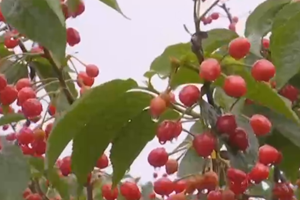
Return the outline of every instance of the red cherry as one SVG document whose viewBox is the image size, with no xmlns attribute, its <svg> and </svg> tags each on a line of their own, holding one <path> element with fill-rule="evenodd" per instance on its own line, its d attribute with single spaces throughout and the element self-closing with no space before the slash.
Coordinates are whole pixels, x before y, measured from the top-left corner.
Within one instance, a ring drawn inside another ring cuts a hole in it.
<svg viewBox="0 0 300 200">
<path fill-rule="evenodd" d="M 53 125 L 53 123 L 48 123 L 50 124 L 47 124 L 45 129 L 46 137 L 47 139 L 52 129 Z"/>
<path fill-rule="evenodd" d="M 235 115 L 230 114 L 226 114 L 219 117 L 218 117 L 216 125 L 218 132 L 221 133 L 232 134 L 230 133 L 234 132 L 237 127 L 235 116 Z"/>
<path fill-rule="evenodd" d="M 160 167 L 164 166 L 167 162 L 168 161 L 168 157 L 169 157 L 167 152 L 166 152 L 165 148 L 161 147 L 154 149 L 149 153 L 148 157 L 148 161 L 151 166 L 156 167 Z"/>
<path fill-rule="evenodd" d="M 24 155 L 32 155 L 33 156 L 35 152 L 34 149 L 33 149 L 30 147 L 26 145 L 21 145 L 21 149 Z"/>
<path fill-rule="evenodd" d="M 291 85 L 286 85 L 286 86 L 282 88 L 279 92 L 279 94 L 280 94 L 288 99 L 293 103 L 296 101 L 297 101 L 299 94 L 299 90 L 295 87 Z"/>
<path fill-rule="evenodd" d="M 238 127 L 238 128 L 235 129 L 234 133 L 230 134 L 229 140 L 230 144 L 231 144 L 237 148 L 242 151 L 245 151 L 248 147 L 249 146 L 248 137 L 246 131 L 243 129 Z"/>
<path fill-rule="evenodd" d="M 232 19 L 233 23 L 237 23 L 239 20 L 240 19 L 236 16 L 235 15 Z"/>
<path fill-rule="evenodd" d="M 1 22 L 5 22 L 5 19 L 1 10 L 0 11 L 0 20 Z"/>
<path fill-rule="evenodd" d="M 247 177 L 247 174 L 244 172 L 238 169 L 232 168 L 232 167 L 228 169 L 227 172 L 227 178 L 231 181 L 235 183 L 239 183 L 239 184 L 243 182 Z"/>
<path fill-rule="evenodd" d="M 19 45 L 19 40 L 20 39 L 16 38 L 10 36 L 6 36 L 4 39 L 4 44 L 6 48 L 10 49 L 14 48 Z"/>
<path fill-rule="evenodd" d="M 85 5 L 83 1 L 80 1 L 78 5 L 77 9 L 73 15 L 72 13 L 72 17 L 75 18 L 80 15 L 85 11 Z"/>
<path fill-rule="evenodd" d="M 228 52 L 229 50 L 229 55 L 237 60 L 241 59 L 247 55 L 249 53 L 251 45 L 248 39 L 246 38 L 239 37 L 232 40 L 229 45 Z"/>
<path fill-rule="evenodd" d="M 81 39 L 79 33 L 76 29 L 72 28 L 68 28 L 67 31 L 67 42 L 71 47 L 76 45 L 80 43 Z"/>
<path fill-rule="evenodd" d="M 279 183 L 275 183 L 274 188 L 273 186 L 273 191 L 272 191 L 274 196 L 281 200 L 281 199 L 294 200 L 293 198 L 294 194 L 293 188 L 292 188 L 290 183 L 288 182 L 283 182 Z"/>
<path fill-rule="evenodd" d="M 48 108 L 48 112 L 50 116 L 54 116 L 56 113 L 56 107 L 52 104 L 50 104 Z"/>
<path fill-rule="evenodd" d="M 157 130 L 156 135 L 158 139 L 160 144 L 164 144 L 168 141 L 170 141 L 175 138 L 176 138 L 181 134 L 182 130 L 182 125 L 180 121 L 176 121 L 166 120 L 162 122 L 161 122 L 158 127 Z"/>
<path fill-rule="evenodd" d="M 150 112 L 152 116 L 157 117 L 161 115 L 167 108 L 166 101 L 162 98 L 160 96 L 156 96 L 158 97 L 155 97 L 151 100 L 150 105 Z"/>
<path fill-rule="evenodd" d="M 166 172 L 168 175 L 175 174 L 173 173 L 177 172 L 178 168 L 178 161 L 175 159 L 169 159 L 166 164 L 165 167 Z"/>
<path fill-rule="evenodd" d="M 104 153 L 97 161 L 96 167 L 100 168 L 98 169 L 103 169 L 107 167 L 108 167 L 109 163 L 109 159 L 108 158 Z"/>
<path fill-rule="evenodd" d="M 260 163 L 256 163 L 256 164 L 249 173 L 248 176 L 251 180 L 258 184 L 259 183 L 264 180 L 268 178 L 269 174 L 269 168 L 266 166 Z"/>
<path fill-rule="evenodd" d="M 44 141 L 39 140 L 34 140 L 31 144 L 33 150 L 34 148 L 35 153 L 38 155 L 43 155 L 46 151 L 46 142 Z"/>
<path fill-rule="evenodd" d="M 167 178 L 164 177 L 159 179 L 154 182 L 154 189 L 155 193 L 156 193 L 163 196 L 167 196 L 171 194 L 174 190 L 174 183 L 168 178 Z"/>
<path fill-rule="evenodd" d="M 235 31 L 236 31 L 236 23 L 231 23 L 228 28 L 230 29 L 228 30 Z"/>
<path fill-rule="evenodd" d="M 22 195 L 25 200 L 31 193 L 31 190 L 28 188 L 26 188 L 23 193 Z"/>
<path fill-rule="evenodd" d="M 201 78 L 207 81 L 213 81 L 215 80 L 220 76 L 221 72 L 221 67 L 218 60 L 217 60 L 213 58 L 210 58 L 203 61 L 200 66 L 200 74 L 199 74 Z"/>
<path fill-rule="evenodd" d="M 153 174 L 153 178 L 155 179 L 159 176 L 158 175 L 155 171 Z"/>
<path fill-rule="evenodd" d="M 174 183 L 174 190 L 176 193 L 180 193 L 184 191 L 186 189 L 187 185 L 186 181 L 184 180 L 180 180 Z"/>
<path fill-rule="evenodd" d="M 265 144 L 259 148 L 258 156 L 259 158 L 259 162 L 265 165 L 268 165 L 276 163 L 278 159 L 279 155 L 279 154 L 278 150 L 273 147 L 269 145 Z"/>
<path fill-rule="evenodd" d="M 117 199 L 118 195 L 119 194 L 118 189 L 117 187 L 113 188 L 112 189 L 112 185 L 110 184 L 104 184 L 101 189 L 102 190 L 102 194 L 103 198 L 105 198 L 107 200 L 113 200 Z"/>
<path fill-rule="evenodd" d="M 250 119 L 250 124 L 252 128 L 254 133 L 258 136 L 262 136 L 268 134 L 271 130 L 272 125 L 270 121 L 264 116 L 259 114 L 254 114 Z"/>
<path fill-rule="evenodd" d="M 203 157 L 207 157 L 211 155 L 216 146 L 216 138 L 209 132 L 205 132 L 201 134 L 197 134 L 194 138 L 193 142 L 193 146 L 199 156 Z"/>
<path fill-rule="evenodd" d="M 245 80 L 241 77 L 236 75 L 229 75 L 231 76 L 227 76 L 224 83 L 223 88 L 226 94 L 229 96 L 237 98 L 241 97 L 245 95 L 247 91 L 247 88 Z"/>
<path fill-rule="evenodd" d="M 25 87 L 21 89 L 18 93 L 18 104 L 21 105 L 28 99 L 32 98 L 36 98 L 36 92 L 30 87 Z"/>
<path fill-rule="evenodd" d="M 64 3 L 62 1 L 61 6 L 61 8 L 64 15 L 66 21 L 69 17 L 70 17 L 69 12 L 68 6 Z"/>
<path fill-rule="evenodd" d="M 229 184 L 229 188 L 235 195 L 239 195 L 244 193 L 248 188 L 249 184 L 249 182 L 248 178 L 241 183 L 230 182 Z"/>
<path fill-rule="evenodd" d="M 24 115 L 25 116 L 29 118 L 31 118 L 38 117 L 41 113 L 43 109 L 42 106 L 41 102 L 38 99 L 32 98 L 28 99 L 22 104 L 22 111 Z"/>
<path fill-rule="evenodd" d="M 38 141 L 44 141 L 46 135 L 45 131 L 40 128 L 37 128 L 33 130 L 34 139 Z"/>
<path fill-rule="evenodd" d="M 219 13 L 215 12 L 211 14 L 211 17 L 213 20 L 217 20 L 219 17 Z"/>
<path fill-rule="evenodd" d="M 17 139 L 19 143 L 23 145 L 27 145 L 31 143 L 34 139 L 34 135 L 32 130 L 31 129 L 27 127 L 23 127 L 19 132 L 17 135 Z"/>
<path fill-rule="evenodd" d="M 6 140 L 11 141 L 12 141 L 16 140 L 17 136 L 17 134 L 15 133 L 11 133 L 7 135 L 6 136 Z"/>
<path fill-rule="evenodd" d="M 210 191 L 207 196 L 207 200 L 222 200 L 222 194 L 220 190 L 212 190 L 214 191 Z"/>
<path fill-rule="evenodd" d="M 69 156 L 64 157 L 61 161 L 60 166 L 59 164 L 59 168 L 63 176 L 68 176 L 71 172 L 71 157 Z"/>
<path fill-rule="evenodd" d="M 97 66 L 92 64 L 88 65 L 86 67 L 86 73 L 89 77 L 93 77 L 94 78 L 98 76 L 99 72 L 99 70 Z"/>
<path fill-rule="evenodd" d="M 254 79 L 258 81 L 263 81 L 267 82 L 271 80 L 270 79 L 274 77 L 275 73 L 276 70 L 274 64 L 269 61 L 265 59 L 261 59 L 257 61 L 253 64 L 253 65 L 251 69 L 251 73 Z"/>
<path fill-rule="evenodd" d="M 120 189 L 120 193 L 121 193 L 123 197 L 125 197 L 126 200 L 139 200 L 141 197 L 141 193 L 136 183 L 131 182 L 127 181 L 122 184 L 121 183 Z"/>
<path fill-rule="evenodd" d="M 31 83 L 30 79 L 26 78 L 21 78 L 23 79 L 19 79 L 15 85 L 15 89 L 16 87 L 17 91 L 20 91 L 22 88 L 27 87 L 31 87 Z"/>
<path fill-rule="evenodd" d="M 26 200 L 42 200 L 42 198 L 40 194 L 36 193 L 32 194 L 29 194 L 26 198 Z"/>
<path fill-rule="evenodd" d="M 199 88 L 197 86 L 193 85 L 188 85 L 183 88 L 182 89 L 179 94 L 179 98 L 182 103 L 186 106 L 189 107 L 196 103 L 199 99 L 201 94 Z"/>
<path fill-rule="evenodd" d="M 262 40 L 262 46 L 266 49 L 268 49 L 270 45 L 270 40 L 265 38 L 264 38 Z"/>
<path fill-rule="evenodd" d="M 235 195 L 233 191 L 227 189 L 223 191 L 222 192 L 222 200 L 235 200 Z"/>
<path fill-rule="evenodd" d="M 153 191 L 150 195 L 149 193 L 149 199 L 156 199 L 156 195 Z"/>
<path fill-rule="evenodd" d="M 2 104 L 3 105 L 9 105 L 14 102 L 17 98 L 18 93 L 14 86 L 8 85 L 4 88 L 4 89 L 0 91 L 0 101 Z"/>
<path fill-rule="evenodd" d="M 5 88 L 7 85 L 7 80 L 5 76 L 6 75 L 0 74 L 0 91 L 4 89 L 5 89 Z"/>
<path fill-rule="evenodd" d="M 94 83 L 94 78 L 89 76 L 88 76 L 86 72 L 79 72 L 78 76 L 77 77 L 77 82 L 79 87 L 87 86 L 91 87 Z"/>
</svg>

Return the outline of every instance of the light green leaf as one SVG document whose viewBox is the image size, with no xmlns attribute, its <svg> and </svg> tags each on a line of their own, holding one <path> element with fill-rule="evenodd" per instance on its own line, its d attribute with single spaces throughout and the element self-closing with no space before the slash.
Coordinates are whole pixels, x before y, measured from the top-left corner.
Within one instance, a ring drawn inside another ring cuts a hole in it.
<svg viewBox="0 0 300 200">
<path fill-rule="evenodd" d="M 152 182 L 148 182 L 144 184 L 141 186 L 142 199 L 143 198 L 145 200 L 150 200 L 149 195 L 153 193 L 153 184 Z"/>
<path fill-rule="evenodd" d="M 203 83 L 203 81 L 204 80 L 200 79 L 198 69 L 194 67 L 189 67 L 189 68 L 182 66 L 184 67 L 180 67 L 176 74 L 174 76 L 171 83 L 171 86 L 174 88 L 180 85 L 185 84 L 191 84 L 195 83 L 195 84 L 199 83 Z"/>
<path fill-rule="evenodd" d="M 0 118 L 0 126 L 4 126 L 3 125 L 15 122 L 18 122 L 27 118 L 24 117 L 24 115 L 16 113 L 13 113 L 5 115 Z"/>
<path fill-rule="evenodd" d="M 1 178 L 0 180 L 1 184 L 0 191 L 0 199 L 7 200 L 15 200 L 22 199 L 22 195 L 23 191 L 27 188 L 27 185 L 30 179 L 30 171 L 29 166 L 26 159 L 23 155 L 19 147 L 7 142 L 5 138 L 1 138 L 2 145 L 2 149 L 0 155 L 0 174 Z"/>
<path fill-rule="evenodd" d="M 225 93 L 223 89 L 219 87 L 218 86 L 215 90 L 214 95 L 215 102 L 227 112 L 229 112 L 232 105 L 236 100 L 235 98 L 230 97 L 227 95 Z"/>
<path fill-rule="evenodd" d="M 122 128 L 119 132 L 118 136 L 114 139 L 112 143 L 112 147 L 110 157 L 112 163 L 113 169 L 113 176 L 112 180 L 114 185 L 118 184 L 123 177 L 126 171 L 131 165 L 135 159 L 140 153 L 149 141 L 151 141 L 154 137 L 156 132 L 156 128 L 157 124 L 152 120 L 148 110 L 141 113 L 134 118 Z"/>
<path fill-rule="evenodd" d="M 271 55 L 273 63 L 276 67 L 276 74 L 275 79 L 277 88 L 281 88 L 283 86 L 295 75 L 299 72 L 300 68 L 300 30 L 298 27 L 298 23 L 300 19 L 300 11 L 299 13 L 290 18 L 285 24 L 277 28 L 272 32 L 271 39 L 270 47 L 271 51 Z"/>
<path fill-rule="evenodd" d="M 98 0 L 101 2 L 110 7 L 121 14 L 121 15 L 127 19 L 129 19 L 121 10 L 119 6 L 117 1 L 115 0 Z"/>
<path fill-rule="evenodd" d="M 3 0 L 1 3 L 1 9 L 4 16 L 7 22 L 15 28 L 22 34 L 23 34 L 34 41 L 39 43 L 50 50 L 55 56 L 58 60 L 62 60 L 65 56 L 66 42 L 66 29 L 63 15 L 60 4 L 60 1 L 46 0 L 41 1 L 31 0 Z"/>
<path fill-rule="evenodd" d="M 251 49 L 250 51 L 255 55 L 261 57 L 260 51 L 261 47 L 261 40 L 263 36 L 270 32 L 272 27 L 273 21 L 276 15 L 283 7 L 289 3 L 290 3 L 290 0 L 275 0 L 271 1 L 265 1 L 258 6 L 257 6 L 255 10 L 251 13 L 246 22 L 245 36 L 250 40 L 251 45 Z"/>
<path fill-rule="evenodd" d="M 119 99 L 126 91 L 137 86 L 136 82 L 131 79 L 123 80 L 117 79 L 103 84 L 93 88 L 90 90 L 82 97 L 73 103 L 69 111 L 58 119 L 54 125 L 51 133 L 49 137 L 47 145 L 46 158 L 46 167 L 51 168 L 54 164 L 56 160 L 67 145 L 75 136 L 81 133 L 85 134 L 89 133 L 84 131 L 88 129 L 93 133 L 98 133 L 96 129 L 90 127 L 89 123 L 93 122 L 95 126 L 95 121 L 100 122 L 101 117 L 107 117 L 103 114 L 102 116 L 103 110 L 111 110 L 110 106 L 113 106 L 115 101 Z M 106 126 L 107 121 L 103 121 L 105 128 L 111 128 L 108 126 Z"/>
<path fill-rule="evenodd" d="M 17 82 L 19 79 L 28 77 L 28 69 L 26 65 L 22 63 L 18 60 L 15 61 L 7 60 L 2 63 L 1 64 L 0 69 L 0 73 L 4 74 L 9 84 L 13 84 Z"/>
<path fill-rule="evenodd" d="M 94 101 L 96 105 L 92 104 L 94 103 L 82 104 L 80 108 L 89 113 L 89 121 L 86 122 L 86 125 L 79 130 L 73 141 L 72 165 L 72 169 L 78 179 L 79 183 L 83 184 L 86 180 L 87 175 L 94 167 L 98 159 L 111 142 L 120 135 L 127 133 L 122 132 L 122 128 L 138 115 L 144 108 L 148 106 L 151 99 L 151 95 L 139 92 L 120 92 L 109 98 L 108 94 L 101 91 L 98 98 L 98 93 L 88 97 L 92 103 Z M 123 83 L 123 88 L 133 86 L 134 82 L 130 81 Z M 114 92 L 113 88 L 117 88 L 117 84 L 113 84 L 105 88 L 105 89 L 109 87 Z M 105 100 L 101 103 L 99 103 L 101 96 L 103 100 L 103 95 L 105 95 Z M 90 109 L 95 111 L 91 113 Z M 96 92 L 100 93 L 100 89 Z M 137 136 L 142 133 L 137 133 Z"/>
<path fill-rule="evenodd" d="M 207 32 L 209 37 L 205 39 L 204 38 L 202 43 L 205 54 L 209 55 L 219 48 L 224 46 L 228 46 L 231 40 L 238 37 L 237 33 L 233 31 L 226 29 L 213 29 Z"/>
</svg>

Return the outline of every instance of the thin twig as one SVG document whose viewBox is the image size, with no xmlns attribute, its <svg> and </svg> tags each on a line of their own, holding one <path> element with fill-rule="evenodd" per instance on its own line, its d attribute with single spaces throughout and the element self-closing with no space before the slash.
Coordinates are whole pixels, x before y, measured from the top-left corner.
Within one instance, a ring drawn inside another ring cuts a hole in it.
<svg viewBox="0 0 300 200">
<path fill-rule="evenodd" d="M 208 13 L 208 12 L 212 10 L 212 8 L 214 8 L 220 1 L 221 0 L 217 0 L 203 13 L 200 17 L 199 16 L 200 20 L 205 17 Z"/>
<path fill-rule="evenodd" d="M 233 21 L 231 13 L 229 12 L 229 8 L 227 7 L 225 3 L 221 5 L 220 8 L 222 8 L 226 14 L 228 19 L 231 25 L 233 22 Z"/>
</svg>

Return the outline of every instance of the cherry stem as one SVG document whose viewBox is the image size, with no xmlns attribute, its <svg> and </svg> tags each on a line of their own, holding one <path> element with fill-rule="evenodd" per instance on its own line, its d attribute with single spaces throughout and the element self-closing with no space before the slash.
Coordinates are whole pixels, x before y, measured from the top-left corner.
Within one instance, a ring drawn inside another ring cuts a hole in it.
<svg viewBox="0 0 300 200">
<path fill-rule="evenodd" d="M 204 18 L 208 13 L 208 12 L 212 10 L 212 8 L 214 8 L 220 1 L 221 0 L 217 0 L 202 14 L 199 18 L 200 20 Z"/>
<path fill-rule="evenodd" d="M 237 98 L 232 104 L 230 107 L 229 111 L 231 112 L 234 108 L 237 103 L 241 100 L 241 98 Z"/>
<path fill-rule="evenodd" d="M 70 58 L 69 60 L 74 70 L 77 75 L 79 74 L 77 68 L 76 68 L 74 63 Z"/>
<path fill-rule="evenodd" d="M 194 12 L 193 10 L 194 15 L 195 31 L 198 32 L 200 31 L 200 26 L 201 18 L 199 16 L 200 12 L 201 0 L 194 0 L 194 9 L 193 7 Z"/>
<path fill-rule="evenodd" d="M 222 8 L 226 14 L 228 19 L 230 23 L 230 24 L 234 22 L 233 21 L 231 13 L 230 13 L 228 8 L 227 7 L 225 3 L 221 5 L 220 8 Z"/>
<path fill-rule="evenodd" d="M 190 148 L 191 145 L 189 144 L 186 145 L 180 148 L 176 149 L 172 152 L 168 154 L 170 156 L 180 152 L 184 150 L 188 150 L 186 149 Z"/>
<path fill-rule="evenodd" d="M 182 129 L 182 130 L 193 137 L 195 137 L 195 135 L 189 131 L 185 129 Z"/>
<path fill-rule="evenodd" d="M 76 57 L 72 55 L 69 55 L 70 57 L 75 59 L 76 60 L 81 64 L 84 66 L 86 66 L 86 64 L 81 61 L 81 60 Z M 71 59 L 70 58 L 70 60 L 71 60 Z"/>
</svg>

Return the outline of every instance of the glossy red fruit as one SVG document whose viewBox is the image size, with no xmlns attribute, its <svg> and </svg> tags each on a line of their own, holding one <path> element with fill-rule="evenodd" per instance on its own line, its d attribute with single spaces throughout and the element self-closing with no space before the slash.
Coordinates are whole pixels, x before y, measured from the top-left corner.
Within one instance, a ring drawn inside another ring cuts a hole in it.
<svg viewBox="0 0 300 200">
<path fill-rule="evenodd" d="M 4 74 L 0 74 L 0 91 L 4 89 L 5 89 L 5 88 L 7 85 L 7 80 Z"/>
<path fill-rule="evenodd" d="M 26 198 L 26 200 L 42 200 L 42 198 L 40 194 L 36 193 L 32 194 L 29 194 Z"/>
<path fill-rule="evenodd" d="M 247 177 L 247 174 L 244 172 L 238 169 L 232 168 L 232 167 L 228 169 L 227 172 L 227 178 L 231 181 L 235 183 L 239 183 L 239 184 L 243 182 Z"/>
<path fill-rule="evenodd" d="M 19 45 L 19 40 L 20 39 L 16 38 L 10 36 L 6 36 L 4 39 L 4 44 L 6 48 L 11 49 L 12 49 Z"/>
<path fill-rule="evenodd" d="M 176 138 L 181 134 L 182 130 L 182 125 L 180 121 L 176 121 L 166 120 L 162 122 L 161 122 L 158 127 L 157 130 L 156 135 L 158 139 L 160 144 L 164 144 L 168 141 L 170 141 L 175 138 Z"/>
<path fill-rule="evenodd" d="M 234 133 L 230 134 L 229 140 L 230 144 L 234 146 L 238 149 L 242 151 L 244 151 L 248 148 L 249 144 L 248 138 L 247 134 L 245 130 L 239 127 L 235 129 Z"/>
<path fill-rule="evenodd" d="M 156 194 L 153 192 L 149 194 L 149 199 L 156 199 Z"/>
<path fill-rule="evenodd" d="M 96 166 L 97 167 L 100 169 L 104 169 L 104 168 L 108 167 L 109 163 L 109 160 L 107 156 L 105 155 L 107 154 L 103 154 L 97 161 Z"/>
<path fill-rule="evenodd" d="M 26 78 L 22 78 L 20 79 L 19 79 L 15 85 L 15 89 L 16 87 L 17 91 L 20 91 L 22 88 L 27 87 L 31 87 L 31 83 L 30 79 Z"/>
<path fill-rule="evenodd" d="M 42 112 L 43 109 L 42 106 L 41 102 L 38 99 L 32 98 L 28 99 L 22 104 L 22 111 L 25 117 L 26 116 L 28 118 L 33 118 L 39 116 Z"/>
<path fill-rule="evenodd" d="M 262 39 L 262 44 L 263 48 L 268 49 L 270 45 L 270 40 L 265 38 Z"/>
<path fill-rule="evenodd" d="M 217 20 L 219 17 L 219 13 L 215 12 L 211 14 L 211 17 L 213 20 Z"/>
<path fill-rule="evenodd" d="M 273 186 L 273 191 L 272 191 L 274 196 L 281 200 L 281 199 L 283 200 L 287 199 L 288 200 L 295 200 L 293 199 L 294 193 L 294 191 L 289 182 L 283 182 L 281 183 L 275 183 L 274 188 Z"/>
<path fill-rule="evenodd" d="M 184 191 L 187 187 L 187 184 L 185 180 L 180 180 L 174 183 L 174 190 L 176 193 L 180 193 Z"/>
<path fill-rule="evenodd" d="M 237 23 L 239 20 L 240 19 L 236 16 L 235 15 L 232 19 L 233 23 Z"/>
<path fill-rule="evenodd" d="M 68 176 L 71 172 L 71 157 L 69 156 L 64 157 L 61 161 L 60 166 L 59 164 L 59 168 L 63 176 Z"/>
<path fill-rule="evenodd" d="M 117 199 L 119 192 L 117 187 L 113 188 L 112 189 L 112 185 L 110 184 L 104 184 L 101 189 L 103 198 L 105 198 L 107 200 L 113 200 Z"/>
<path fill-rule="evenodd" d="M 162 96 L 158 96 L 156 97 L 155 97 L 151 100 L 150 105 L 150 112 L 152 116 L 157 117 L 161 115 L 167 108 L 166 101 L 162 98 L 160 97 Z"/>
<path fill-rule="evenodd" d="M 177 173 L 178 167 L 178 161 L 175 159 L 168 159 L 167 163 L 165 165 L 165 169 L 167 174 L 170 175 L 175 173 L 176 171 Z"/>
<path fill-rule="evenodd" d="M 50 116 L 54 116 L 56 113 L 56 108 L 53 104 L 49 104 L 48 111 L 48 112 Z"/>
<path fill-rule="evenodd" d="M 230 28 L 228 29 L 235 32 L 236 30 L 236 23 L 231 23 L 228 28 Z"/>
<path fill-rule="evenodd" d="M 86 73 L 89 77 L 93 77 L 94 78 L 98 76 L 99 74 L 99 70 L 97 66 L 92 64 L 88 64 L 90 65 L 86 65 Z"/>
<path fill-rule="evenodd" d="M 83 1 L 80 1 L 76 10 L 74 14 L 72 14 L 72 17 L 75 18 L 80 15 L 85 11 L 85 5 Z"/>
<path fill-rule="evenodd" d="M 258 81 L 262 81 L 269 82 L 271 78 L 273 78 L 275 74 L 276 70 L 274 64 L 269 61 L 265 59 L 261 59 L 257 61 L 253 64 L 253 65 L 251 69 L 251 73 L 253 78 Z"/>
<path fill-rule="evenodd" d="M 276 163 L 278 161 L 279 153 L 277 149 L 269 145 L 265 144 L 259 148 L 258 156 L 259 160 L 259 162 L 265 165 L 268 165 Z"/>
<path fill-rule="evenodd" d="M 3 105 L 9 105 L 13 103 L 17 98 L 18 93 L 14 86 L 10 85 L 7 85 L 4 89 L 0 91 L 0 101 L 2 104 Z"/>
<path fill-rule="evenodd" d="M 212 190 L 214 191 L 210 191 L 207 196 L 207 200 L 222 200 L 222 192 L 219 190 Z"/>
<path fill-rule="evenodd" d="M 80 43 L 81 39 L 79 33 L 76 29 L 72 28 L 68 28 L 67 31 L 67 42 L 71 47 L 76 45 Z"/>
<path fill-rule="evenodd" d="M 217 129 L 219 133 L 223 133 L 230 134 L 234 132 L 237 127 L 235 116 L 236 115 L 230 114 L 226 114 L 219 117 L 218 117 L 216 125 Z"/>
<path fill-rule="evenodd" d="M 139 200 L 141 197 L 141 193 L 136 183 L 131 182 L 127 181 L 122 184 L 121 184 L 120 188 L 120 192 L 123 197 L 125 197 L 126 200 Z"/>
<path fill-rule="evenodd" d="M 30 87 L 25 87 L 21 89 L 18 93 L 18 99 L 17 97 L 18 103 L 21 107 L 23 103 L 28 99 L 32 98 L 36 98 L 36 92 Z"/>
<path fill-rule="evenodd" d="M 34 139 L 34 137 L 32 129 L 31 129 L 27 127 L 23 127 L 23 129 L 22 127 L 17 135 L 17 139 L 19 143 L 23 145 L 27 145 L 31 143 Z"/>
<path fill-rule="evenodd" d="M 17 136 L 17 134 L 15 133 L 11 133 L 7 135 L 6 136 L 6 140 L 11 141 L 12 141 L 16 140 Z"/>
<path fill-rule="evenodd" d="M 197 86 L 193 85 L 188 85 L 184 87 L 183 87 L 181 91 L 179 93 L 179 99 L 185 106 L 189 107 L 196 103 L 199 99 L 201 94 L 199 88 Z"/>
<path fill-rule="evenodd" d="M 234 75 L 229 75 L 231 76 L 227 76 L 224 83 L 223 88 L 226 94 L 229 96 L 237 98 L 241 97 L 245 95 L 247 91 L 247 88 L 245 80 L 240 76 Z"/>
<path fill-rule="evenodd" d="M 205 132 L 201 134 L 197 134 L 194 138 L 193 142 L 193 146 L 199 156 L 206 157 L 210 156 L 214 149 L 215 149 L 216 145 L 216 138 L 209 132 Z"/>
<path fill-rule="evenodd" d="M 64 15 L 66 21 L 70 16 L 68 6 L 64 3 L 62 1 L 61 6 L 61 8 Z"/>
<path fill-rule="evenodd" d="M 297 101 L 299 94 L 299 90 L 295 87 L 291 85 L 287 85 L 283 87 L 279 92 L 279 94 L 280 94 L 288 99 L 293 103 L 296 101 Z"/>
<path fill-rule="evenodd" d="M 33 156 L 35 153 L 34 149 L 30 147 L 27 145 L 22 145 L 20 146 L 22 151 L 24 155 L 29 155 Z"/>
<path fill-rule="evenodd" d="M 31 144 L 33 150 L 34 148 L 34 150 L 37 155 L 41 155 L 45 154 L 46 150 L 46 142 L 44 141 L 39 140 L 34 140 Z"/>
<path fill-rule="evenodd" d="M 160 195 L 163 196 L 167 196 L 171 194 L 174 190 L 174 183 L 168 178 L 167 178 L 164 177 L 159 179 L 154 182 L 154 189 L 155 193 Z"/>
<path fill-rule="evenodd" d="M 219 61 L 213 58 L 210 58 L 203 61 L 200 66 L 200 70 L 199 74 L 201 78 L 207 81 L 214 81 L 220 76 L 221 72 L 221 67 Z"/>
<path fill-rule="evenodd" d="M 270 121 L 264 116 L 259 114 L 254 114 L 250 119 L 250 124 L 252 128 L 254 133 L 258 136 L 262 136 L 268 134 L 271 130 L 272 125 Z"/>
<path fill-rule="evenodd" d="M 149 153 L 148 158 L 148 162 L 151 166 L 156 167 L 161 167 L 165 165 L 167 163 L 169 156 L 165 149 L 166 148 L 161 147 L 157 147 L 159 148 L 154 149 Z"/>
<path fill-rule="evenodd" d="M 53 123 L 48 123 L 50 124 L 47 124 L 45 129 L 46 137 L 47 139 L 52 129 L 53 125 Z"/>
<path fill-rule="evenodd" d="M 27 188 L 23 191 L 22 195 L 25 200 L 27 197 L 28 196 L 31 194 L 31 190 L 28 188 Z"/>
<path fill-rule="evenodd" d="M 40 141 L 44 141 L 46 134 L 44 130 L 40 128 L 37 128 L 33 130 L 34 140 Z"/>
<path fill-rule="evenodd" d="M 87 86 L 91 87 L 94 83 L 94 78 L 89 76 L 88 76 L 86 72 L 79 72 L 78 76 L 77 77 L 77 82 L 79 87 Z"/>
<path fill-rule="evenodd" d="M 232 40 L 229 45 L 228 51 L 229 55 L 237 60 L 242 59 L 244 57 L 249 53 L 251 45 L 248 39 L 246 38 L 239 37 Z"/>
<path fill-rule="evenodd" d="M 0 11 L 0 20 L 1 22 L 5 22 L 5 19 L 1 10 Z"/>
<path fill-rule="evenodd" d="M 256 163 L 256 164 L 249 173 L 248 176 L 251 180 L 258 184 L 259 183 L 264 180 L 268 178 L 269 174 L 269 167 L 266 166 L 260 163 Z"/>
</svg>

